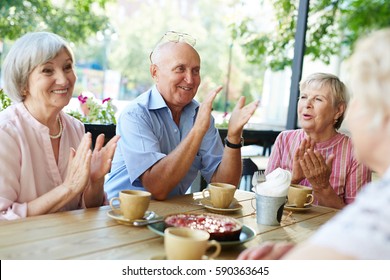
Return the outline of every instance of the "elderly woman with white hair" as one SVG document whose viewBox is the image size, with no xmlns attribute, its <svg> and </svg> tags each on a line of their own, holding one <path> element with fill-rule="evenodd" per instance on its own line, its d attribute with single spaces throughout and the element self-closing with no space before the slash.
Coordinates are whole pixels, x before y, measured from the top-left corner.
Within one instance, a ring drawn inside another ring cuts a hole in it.
<svg viewBox="0 0 390 280">
<path fill-rule="evenodd" d="M 74 67 L 74 55 L 67 42 L 58 35 L 47 32 L 37 32 L 24 35 L 15 42 L 5 59 L 3 66 L 4 89 L 14 104 L 0 113 L 0 137 L 1 141 L 0 158 L 0 219 L 14 219 L 60 211 L 71 210 L 86 207 L 94 207 L 102 205 L 106 200 L 103 186 L 105 174 L 110 170 L 111 162 L 119 137 L 115 137 L 103 148 L 104 135 L 100 135 L 93 151 L 91 149 L 91 134 L 86 132 L 82 123 L 61 111 L 71 100 L 76 78 Z"/>
<path fill-rule="evenodd" d="M 363 185 L 371 181 L 371 171 L 364 165 L 357 161 L 354 155 L 352 142 L 350 137 L 338 131 L 342 123 L 348 100 L 347 90 L 344 84 L 337 76 L 327 73 L 313 73 L 300 82 L 300 94 L 298 102 L 298 119 L 301 129 L 283 131 L 276 139 L 266 170 L 266 175 L 279 167 L 291 171 L 292 175 L 292 183 L 312 187 L 316 204 L 341 209 L 346 205 L 353 202 L 357 194 Z"/>
<path fill-rule="evenodd" d="M 286 259 L 390 259 L 390 144 L 390 51 L 390 29 L 385 29 L 375 32 L 358 42 L 350 61 L 351 85 L 353 96 L 346 115 L 346 122 L 352 138 L 357 159 L 379 174 L 380 179 L 365 186 L 357 196 L 355 202 L 344 208 L 338 215 L 323 226 L 307 241 L 293 248 L 292 244 L 283 243 L 268 243 L 260 247 L 247 249 L 240 255 L 238 259 L 276 259 L 282 257 Z"/>
</svg>

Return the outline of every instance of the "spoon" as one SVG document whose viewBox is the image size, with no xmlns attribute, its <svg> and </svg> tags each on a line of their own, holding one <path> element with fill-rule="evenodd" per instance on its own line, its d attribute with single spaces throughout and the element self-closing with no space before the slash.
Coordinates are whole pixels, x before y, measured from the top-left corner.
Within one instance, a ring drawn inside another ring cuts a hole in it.
<svg viewBox="0 0 390 280">
<path fill-rule="evenodd" d="M 162 220 L 164 218 L 162 217 L 157 216 L 155 212 L 153 211 L 151 211 L 147 216 L 142 219 L 135 220 L 133 223 L 134 226 L 142 226 L 147 225 L 152 223 L 156 223 Z"/>
<path fill-rule="evenodd" d="M 133 225 L 136 226 L 143 226 L 156 223 L 162 222 L 164 221 L 164 217 L 159 217 L 155 219 L 153 219 L 137 220 L 133 222 Z"/>
</svg>

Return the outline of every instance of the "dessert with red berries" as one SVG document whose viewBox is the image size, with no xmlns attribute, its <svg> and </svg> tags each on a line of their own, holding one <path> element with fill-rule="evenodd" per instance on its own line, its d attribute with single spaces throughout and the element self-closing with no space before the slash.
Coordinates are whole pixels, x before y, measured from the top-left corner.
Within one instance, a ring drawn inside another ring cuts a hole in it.
<svg viewBox="0 0 390 280">
<path fill-rule="evenodd" d="M 166 227 L 185 227 L 204 230 L 210 233 L 210 238 L 219 241 L 234 241 L 238 240 L 242 229 L 241 223 L 233 218 L 221 215 L 211 214 L 179 213 L 181 214 L 176 214 L 170 215 L 165 218 L 165 223 Z"/>
</svg>

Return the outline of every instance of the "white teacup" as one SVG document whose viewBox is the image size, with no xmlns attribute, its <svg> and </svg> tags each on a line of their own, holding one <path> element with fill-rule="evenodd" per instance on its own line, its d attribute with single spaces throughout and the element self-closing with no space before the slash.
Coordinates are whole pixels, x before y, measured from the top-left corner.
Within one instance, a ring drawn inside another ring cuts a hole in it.
<svg viewBox="0 0 390 280">
<path fill-rule="evenodd" d="M 125 218 L 130 220 L 141 219 L 144 215 L 149 206 L 151 198 L 151 193 L 146 191 L 136 190 L 124 190 L 119 192 L 119 197 L 115 197 L 110 199 L 110 205 L 113 210 L 120 211 Z M 119 203 L 119 208 L 112 204 L 116 201 L 120 202 Z"/>
<path fill-rule="evenodd" d="M 195 229 L 187 228 L 171 227 L 167 227 L 164 232 L 164 244 L 166 255 L 168 260 L 198 260 L 202 259 L 205 255 L 207 249 L 211 247 L 215 247 L 215 251 L 207 258 L 215 258 L 220 254 L 221 250 L 221 245 L 217 241 L 213 240 L 209 240 L 210 234 L 206 231 Z"/>
<path fill-rule="evenodd" d="M 302 208 L 309 205 L 313 203 L 314 199 L 314 197 L 312 194 L 312 189 L 309 187 L 295 184 L 291 184 L 289 187 L 288 192 L 288 205 L 295 206 L 298 208 Z"/>
<path fill-rule="evenodd" d="M 219 208 L 228 208 L 231 203 L 232 203 L 236 189 L 237 188 L 233 185 L 225 183 L 209 183 L 208 188 L 203 190 L 202 194 L 204 198 L 210 198 L 210 200 L 214 207 Z M 207 191 L 209 194 L 209 196 L 206 196 Z"/>
</svg>

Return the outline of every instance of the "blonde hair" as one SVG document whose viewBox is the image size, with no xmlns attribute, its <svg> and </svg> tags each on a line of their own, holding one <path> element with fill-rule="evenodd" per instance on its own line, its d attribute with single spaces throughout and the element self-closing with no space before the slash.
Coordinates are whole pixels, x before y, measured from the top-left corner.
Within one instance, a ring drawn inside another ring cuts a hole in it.
<svg viewBox="0 0 390 280">
<path fill-rule="evenodd" d="M 349 61 L 350 75 L 350 86 L 353 96 L 361 101 L 365 105 L 362 113 L 369 114 L 374 126 L 379 124 L 388 113 L 389 115 L 390 105 L 390 28 L 386 28 L 372 33 L 368 36 L 358 40 L 354 51 Z"/>
<path fill-rule="evenodd" d="M 26 90 L 28 78 L 32 71 L 39 65 L 43 64 L 56 57 L 61 50 L 65 49 L 71 57 L 71 58 L 74 63 L 74 55 L 68 43 L 61 36 L 48 32 L 36 32 L 25 34 L 16 41 L 5 58 L 3 65 L 3 73 L 4 89 L 7 95 L 15 102 L 22 102 L 24 98 L 23 91 Z"/>
<path fill-rule="evenodd" d="M 349 99 L 349 98 L 345 84 L 336 76 L 332 74 L 326 73 L 313 73 L 300 82 L 299 86 L 302 93 L 307 89 L 319 90 L 325 87 L 328 89 L 332 97 L 333 105 L 335 108 L 341 104 L 345 104 L 346 109 Z M 337 121 L 334 125 L 335 129 L 339 129 L 344 119 L 345 109 L 343 114 L 339 117 Z"/>
</svg>

